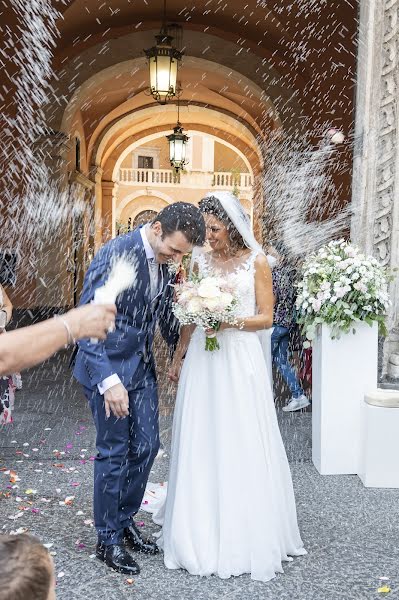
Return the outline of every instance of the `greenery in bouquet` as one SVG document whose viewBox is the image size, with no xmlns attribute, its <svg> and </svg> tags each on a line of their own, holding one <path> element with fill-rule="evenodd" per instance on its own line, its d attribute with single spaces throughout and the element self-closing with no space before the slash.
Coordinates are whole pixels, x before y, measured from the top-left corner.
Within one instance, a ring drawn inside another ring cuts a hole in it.
<svg viewBox="0 0 399 600">
<path fill-rule="evenodd" d="M 365 322 L 371 326 L 375 321 L 379 323 L 381 334 L 386 335 L 385 317 L 390 303 L 388 293 L 389 273 L 374 257 L 367 257 L 355 246 L 344 240 L 330 242 L 308 257 L 302 266 L 302 279 L 298 284 L 298 293 L 296 303 L 297 319 L 308 341 L 304 345 L 308 348 L 316 333 L 316 327 L 323 323 L 330 327 L 332 337 L 337 338 L 343 333 L 348 333 L 351 329 L 355 332 L 356 323 Z"/>
</svg>

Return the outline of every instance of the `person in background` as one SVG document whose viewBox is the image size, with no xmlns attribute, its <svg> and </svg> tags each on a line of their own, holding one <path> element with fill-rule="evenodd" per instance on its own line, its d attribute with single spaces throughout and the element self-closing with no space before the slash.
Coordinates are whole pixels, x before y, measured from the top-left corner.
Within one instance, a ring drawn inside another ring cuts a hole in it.
<svg viewBox="0 0 399 600">
<path fill-rule="evenodd" d="M 0 425 L 5 424 L 12 423 L 13 419 L 12 414 L 14 406 L 15 390 L 16 388 L 11 374 L 6 374 L 0 377 Z M 3 287 L 0 284 L 0 334 L 4 333 L 6 328 L 12 317 L 13 306 Z"/>
<path fill-rule="evenodd" d="M 290 259 L 289 251 L 282 241 L 273 244 L 278 256 L 278 262 L 272 271 L 273 289 L 275 301 L 273 319 L 273 329 L 271 339 L 272 360 L 279 371 L 290 391 L 291 397 L 283 408 L 283 412 L 293 412 L 307 407 L 310 403 L 302 388 L 297 375 L 290 362 L 289 355 L 290 334 L 295 325 L 295 309 L 296 291 L 295 287 L 296 271 L 294 264 Z"/>
<path fill-rule="evenodd" d="M 55 600 L 55 581 L 54 566 L 52 558 L 45 547 L 33 536 L 25 534 L 17 535 L 0 535 L 0 600 Z"/>
</svg>

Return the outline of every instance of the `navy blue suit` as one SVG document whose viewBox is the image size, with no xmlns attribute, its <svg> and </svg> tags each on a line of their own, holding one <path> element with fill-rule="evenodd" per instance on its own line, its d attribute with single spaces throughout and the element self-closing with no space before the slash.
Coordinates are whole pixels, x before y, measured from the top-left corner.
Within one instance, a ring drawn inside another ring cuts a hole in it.
<svg viewBox="0 0 399 600">
<path fill-rule="evenodd" d="M 162 284 L 156 297 L 151 301 L 148 263 L 139 229 L 108 242 L 98 253 L 86 273 L 80 304 L 87 304 L 93 299 L 95 290 L 104 284 L 111 269 L 113 258 L 123 255 L 135 261 L 138 269 L 137 283 L 117 298 L 116 328 L 103 342 L 93 343 L 88 340 L 80 341 L 74 368 L 74 376 L 83 386 L 85 394 L 89 401 L 97 431 L 97 455 L 94 466 L 94 518 L 100 541 L 109 544 L 122 541 L 124 528 L 129 525 L 134 514 L 139 510 L 150 470 L 159 448 L 158 399 L 152 344 L 157 320 L 164 337 L 171 347 L 177 343 L 178 328 L 171 312 L 173 289 L 169 284 L 171 277 L 165 264 L 160 267 Z M 120 420 L 113 415 L 106 420 L 103 396 L 98 391 L 97 384 L 116 373 L 129 393 L 129 416 Z"/>
</svg>

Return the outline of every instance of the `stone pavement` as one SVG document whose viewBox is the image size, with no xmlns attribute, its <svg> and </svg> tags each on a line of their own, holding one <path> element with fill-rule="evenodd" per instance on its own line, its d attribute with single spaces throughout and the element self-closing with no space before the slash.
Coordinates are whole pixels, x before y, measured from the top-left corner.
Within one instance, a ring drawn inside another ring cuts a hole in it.
<svg viewBox="0 0 399 600">
<path fill-rule="evenodd" d="M 6 470 L 0 471 L 0 492 L 11 492 L 10 497 L 0 498 L 0 522 L 3 532 L 25 528 L 39 536 L 44 543 L 52 544 L 57 575 L 57 599 L 62 600 L 117 600 L 122 599 L 147 600 L 219 600 L 269 599 L 274 600 L 358 600 L 378 598 L 378 576 L 391 576 L 391 598 L 399 598 L 399 490 L 365 490 L 357 476 L 320 476 L 311 463 L 310 413 L 286 415 L 279 410 L 279 420 L 291 467 L 296 496 L 299 522 L 304 542 L 309 554 L 286 565 L 284 574 L 265 584 L 253 581 L 247 575 L 223 581 L 215 577 L 203 578 L 188 575 L 185 571 L 169 571 L 164 568 L 161 555 L 154 557 L 138 556 L 143 572 L 130 584 L 127 577 L 113 572 L 93 557 L 96 536 L 91 521 L 92 458 L 94 454 L 94 433 L 89 411 L 78 387 L 73 381 L 67 369 L 68 356 L 62 353 L 43 366 L 24 375 L 24 389 L 18 393 L 14 425 L 0 430 L 0 468 L 15 470 L 18 488 L 8 489 L 10 477 Z M 170 440 L 171 417 L 163 416 L 160 422 L 165 453 L 156 460 L 151 476 L 153 482 L 167 480 L 168 452 Z M 242 515 L 237 514 L 237 527 L 246 511 L 262 511 L 256 489 L 248 490 L 247 505 L 242 507 Z M 147 532 L 158 530 L 145 512 L 138 516 Z"/>
</svg>

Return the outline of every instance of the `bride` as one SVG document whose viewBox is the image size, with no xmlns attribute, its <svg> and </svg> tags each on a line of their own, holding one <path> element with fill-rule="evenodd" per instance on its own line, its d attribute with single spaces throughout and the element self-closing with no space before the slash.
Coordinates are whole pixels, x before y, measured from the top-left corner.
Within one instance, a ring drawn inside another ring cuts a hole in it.
<svg viewBox="0 0 399 600">
<path fill-rule="evenodd" d="M 222 324 L 217 335 L 220 349 L 212 352 L 205 351 L 205 331 L 184 326 L 169 376 L 179 382 L 174 419 L 170 472 L 166 501 L 153 520 L 163 525 L 159 544 L 164 548 L 164 564 L 171 569 L 183 568 L 195 575 L 217 575 L 223 579 L 249 572 L 254 580 L 268 581 L 282 571 L 282 561 L 291 561 L 293 556 L 306 554 L 298 529 L 292 480 L 276 417 L 269 374 L 259 332 L 272 327 L 273 305 L 271 274 L 264 252 L 253 236 L 249 221 L 240 204 L 232 193 L 223 192 L 208 195 L 198 205 L 205 218 L 211 252 L 196 257 L 194 268 L 199 275 L 228 274 L 233 283 L 238 297 L 236 326 Z"/>
</svg>

